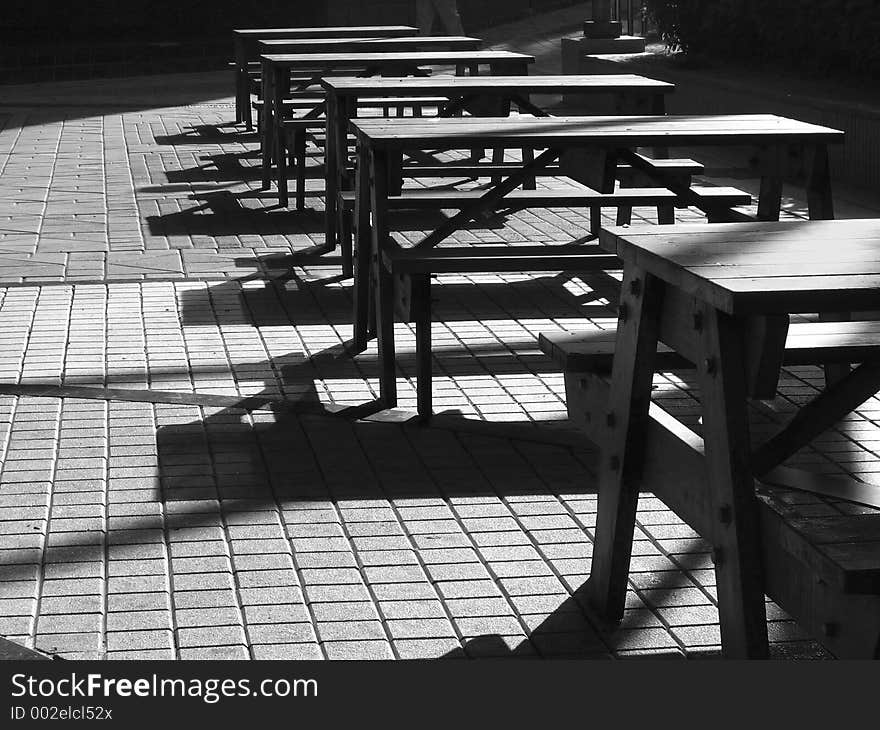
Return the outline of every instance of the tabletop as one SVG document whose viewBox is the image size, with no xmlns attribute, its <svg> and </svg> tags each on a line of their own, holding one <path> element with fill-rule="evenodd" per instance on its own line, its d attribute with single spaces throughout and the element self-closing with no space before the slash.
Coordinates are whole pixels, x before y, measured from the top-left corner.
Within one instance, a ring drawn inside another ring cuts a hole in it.
<svg viewBox="0 0 880 730">
<path fill-rule="evenodd" d="M 400 25 L 390 25 L 386 26 L 329 26 L 278 28 L 261 28 L 233 29 L 233 33 L 242 36 L 252 36 L 269 38 L 290 37 L 318 37 L 352 35 L 368 35 L 376 33 L 398 33 L 402 34 L 417 33 L 418 29 L 412 26 Z"/>
<path fill-rule="evenodd" d="M 606 250 L 616 254 L 627 264 L 636 265 L 672 285 L 728 314 L 762 314 L 856 310 L 880 307 L 880 219 L 762 222 L 683 225 L 672 227 L 611 227 L 600 232 L 600 245 Z"/>
<path fill-rule="evenodd" d="M 488 63 L 510 61 L 525 63 L 531 63 L 535 60 L 534 56 L 508 51 L 412 51 L 408 52 L 357 52 L 335 53 L 289 54 L 262 54 L 261 59 L 275 65 L 291 64 L 320 66 L 329 64 L 358 66 L 398 62 L 410 64 L 445 64 L 468 63 Z"/>
<path fill-rule="evenodd" d="M 389 119 L 363 119 L 352 122 L 352 127 L 375 147 L 397 147 L 403 142 L 413 145 L 492 141 L 496 145 L 545 147 L 557 140 L 572 144 L 578 143 L 629 146 L 702 145 L 717 143 L 725 145 L 770 143 L 783 137 L 786 142 L 843 142 L 843 131 L 769 114 L 742 115 L 592 116 L 535 118 L 531 117 L 492 117 Z"/>
<path fill-rule="evenodd" d="M 482 43 L 481 39 L 465 36 L 411 36 L 388 38 L 364 36 L 366 37 L 348 37 L 280 38 L 262 39 L 258 41 L 264 53 L 335 52 L 339 50 L 399 50 L 404 51 L 408 48 L 439 48 L 467 50 L 477 50 Z"/>
<path fill-rule="evenodd" d="M 496 90 L 500 93 L 510 93 L 514 92 L 555 94 L 574 91 L 594 91 L 598 93 L 614 90 L 627 89 L 666 93 L 674 90 L 675 84 L 631 74 L 593 74 L 595 75 L 475 76 L 434 75 L 427 77 L 329 77 L 321 81 L 325 89 L 341 94 L 380 91 L 395 94 L 414 94 L 423 92 L 446 94 L 462 93 L 471 90 L 487 91 Z"/>
</svg>

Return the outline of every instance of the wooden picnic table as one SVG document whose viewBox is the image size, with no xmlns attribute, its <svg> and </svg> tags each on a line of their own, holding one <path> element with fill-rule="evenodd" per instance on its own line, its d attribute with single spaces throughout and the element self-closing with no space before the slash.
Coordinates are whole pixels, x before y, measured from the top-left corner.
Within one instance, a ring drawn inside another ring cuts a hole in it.
<svg viewBox="0 0 880 730">
<path fill-rule="evenodd" d="M 246 122 L 250 130 L 252 126 L 252 116 L 250 104 L 249 61 L 257 59 L 259 47 L 258 42 L 262 39 L 293 39 L 361 37 L 384 38 L 392 38 L 418 35 L 419 29 L 413 26 L 401 25 L 379 25 L 375 26 L 336 26 L 234 29 L 233 34 L 235 77 L 236 122 Z"/>
<path fill-rule="evenodd" d="M 381 289 L 394 286 L 390 273 L 383 270 L 383 255 L 390 245 L 389 201 L 401 191 L 388 183 L 404 151 L 483 147 L 530 148 L 543 151 L 484 192 L 403 253 L 408 257 L 423 256 L 466 224 L 504 208 L 510 195 L 526 181 L 560 159 L 558 170 L 600 194 L 615 193 L 616 162 L 623 161 L 644 172 L 659 186 L 674 193 L 679 204 L 697 206 L 716 222 L 748 219 L 748 215 L 704 196 L 644 162 L 633 150 L 640 147 L 720 146 L 724 147 L 750 145 L 758 148 L 756 174 L 762 178 L 757 213 L 760 220 L 775 220 L 779 217 L 783 179 L 795 175 L 806 185 L 811 219 L 833 218 L 827 144 L 842 142 L 843 132 L 778 116 L 766 115 L 623 116 L 499 118 L 357 119 L 349 123 L 357 139 L 357 172 L 355 209 L 356 251 L 354 273 L 354 350 L 365 349 L 368 338 L 368 304 L 370 296 L 370 266 L 377 266 L 376 311 L 382 399 L 389 407 L 397 402 L 393 329 L 393 293 Z M 609 257 L 593 242 L 584 245 L 596 251 L 595 268 L 609 269 Z M 459 247 L 461 258 L 480 255 L 480 246 Z M 429 361 L 430 326 L 419 349 Z M 514 270 L 517 249 L 511 248 L 504 270 Z M 429 383 L 424 398 L 430 400 Z M 557 252 L 547 247 L 548 255 Z"/>
<path fill-rule="evenodd" d="M 602 617 L 617 622 L 623 615 L 639 491 L 655 493 L 712 545 L 724 655 L 728 657 L 767 657 L 768 649 L 764 592 L 844 656 L 878 656 L 878 514 L 846 515 L 815 522 L 785 515 L 756 494 L 755 481 L 880 390 L 880 337 L 875 326 L 864 329 L 864 363 L 809 402 L 775 437 L 752 449 L 746 400 L 759 380 L 769 380 L 773 393 L 783 357 L 790 313 L 880 310 L 880 220 L 735 223 L 602 229 L 600 247 L 623 260 L 624 272 L 610 390 L 584 383 L 598 401 L 591 420 L 601 424 L 598 513 L 588 590 L 589 600 Z M 702 409 L 702 439 L 651 403 L 652 375 L 659 341 L 695 364 Z M 834 344 L 815 342 L 817 359 Z"/>
<path fill-rule="evenodd" d="M 574 94 L 592 97 L 599 104 L 606 102 L 608 114 L 665 114 L 665 96 L 674 90 L 674 84 L 630 74 L 603 74 L 598 75 L 498 76 L 441 76 L 396 78 L 384 77 L 331 77 L 321 80 L 327 99 L 325 170 L 326 240 L 329 250 L 337 247 L 340 227 L 337 197 L 339 190 L 350 190 L 353 186 L 347 163 L 347 145 L 349 121 L 357 116 L 358 100 L 366 97 L 397 96 L 443 96 L 450 100 L 441 110 L 441 117 L 462 111 L 483 116 L 508 116 L 512 104 L 516 104 L 520 111 L 537 116 L 550 116 L 546 110 L 531 101 L 530 94 Z"/>
<path fill-rule="evenodd" d="M 526 75 L 529 65 L 535 61 L 534 56 L 507 51 L 450 51 L 438 50 L 431 51 L 265 54 L 261 56 L 262 66 L 261 78 L 264 103 L 264 118 L 261 131 L 263 174 L 262 179 L 263 189 L 269 189 L 271 182 L 271 162 L 276 160 L 278 179 L 286 177 L 286 162 L 280 124 L 284 99 L 288 96 L 289 79 L 292 71 L 304 72 L 308 79 L 297 86 L 300 90 L 319 83 L 322 77 L 343 71 L 364 76 L 386 75 L 403 76 L 419 73 L 419 68 L 454 65 L 460 74 L 466 70 L 472 75 L 477 75 L 481 67 L 488 67 L 490 75 Z M 316 118 L 323 112 L 325 104 L 320 103 L 302 118 Z"/>
</svg>

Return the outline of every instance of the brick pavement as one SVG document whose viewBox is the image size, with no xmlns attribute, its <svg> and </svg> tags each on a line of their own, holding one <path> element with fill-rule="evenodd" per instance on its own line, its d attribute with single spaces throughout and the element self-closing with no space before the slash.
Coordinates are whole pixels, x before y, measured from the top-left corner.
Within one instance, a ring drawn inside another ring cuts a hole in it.
<svg viewBox="0 0 880 730">
<path fill-rule="evenodd" d="M 310 179 L 309 212 L 282 211 L 257 187 L 255 139 L 230 123 L 232 101 L 213 94 L 219 78 L 206 74 L 198 101 L 182 102 L 169 76 L 167 101 L 155 80 L 126 81 L 121 99 L 108 81 L 43 87 L 55 105 L 41 106 L 32 87 L 0 110 L 0 552 L 0 636 L 70 658 L 316 658 L 717 656 L 719 641 L 713 570 L 707 545 L 650 494 L 641 497 L 627 612 L 621 629 L 610 636 L 592 627 L 580 595 L 589 569 L 595 513 L 594 450 L 566 420 L 562 375 L 537 347 L 537 333 L 610 326 L 615 315 L 597 282 L 569 274 L 441 276 L 436 285 L 434 401 L 442 415 L 425 427 L 406 422 L 414 406 L 414 337 L 408 325 L 398 324 L 400 409 L 387 414 L 362 410 L 378 395 L 375 348 L 353 359 L 344 349 L 350 334 L 350 280 L 340 279 L 338 257 L 310 254 L 323 241 L 319 181 Z M 880 400 L 874 399 L 791 460 L 811 469 L 878 480 Z M 458 240 L 508 242 L 565 240 L 587 233 L 589 220 L 577 209 L 520 212 L 461 233 Z M 771 427 L 819 385 L 816 368 L 791 368 L 776 400 L 757 405 L 757 421 Z M 824 657 L 824 652 L 771 603 L 768 610 L 773 655 L 794 658 Z M 655 389 L 667 408 L 697 427 L 696 389 L 681 373 L 658 374 Z M 853 506 L 788 496 L 804 511 L 833 513 Z M 426 221 L 403 218 L 402 235 L 416 235 Z M 804 215 L 795 190 L 787 215 Z M 509 37 L 523 37 L 534 28 L 519 25 Z"/>
</svg>

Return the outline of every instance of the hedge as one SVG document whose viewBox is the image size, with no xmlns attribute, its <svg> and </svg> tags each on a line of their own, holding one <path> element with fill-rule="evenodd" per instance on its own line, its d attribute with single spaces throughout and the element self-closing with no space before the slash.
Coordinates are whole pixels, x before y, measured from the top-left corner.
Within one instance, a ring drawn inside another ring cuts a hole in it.
<svg viewBox="0 0 880 730">
<path fill-rule="evenodd" d="M 849 72 L 864 77 L 880 73 L 880 2 L 876 0 L 644 0 L 648 14 L 657 26 L 660 36 L 671 48 L 691 54 L 749 61 L 755 64 L 780 63 L 790 69 L 826 72 Z"/>
</svg>

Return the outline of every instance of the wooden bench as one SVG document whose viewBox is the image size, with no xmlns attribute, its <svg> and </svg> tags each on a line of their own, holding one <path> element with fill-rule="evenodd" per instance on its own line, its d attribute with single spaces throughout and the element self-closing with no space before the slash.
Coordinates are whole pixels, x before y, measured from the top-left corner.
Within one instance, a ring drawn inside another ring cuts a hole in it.
<svg viewBox="0 0 880 730">
<path fill-rule="evenodd" d="M 591 211 L 591 233 L 596 234 L 601 224 L 600 212 L 602 207 L 628 206 L 648 206 L 657 208 L 659 223 L 669 223 L 673 221 L 672 208 L 680 204 L 675 194 L 664 188 L 618 188 L 614 193 L 600 193 L 572 181 L 572 185 L 564 189 L 515 190 L 504 197 L 503 206 L 507 211 L 543 207 L 589 207 Z M 405 190 L 401 195 L 388 197 L 389 210 L 460 210 L 477 200 L 486 191 L 434 190 Z M 356 200 L 354 191 L 343 191 L 339 194 L 337 207 L 341 212 L 340 235 L 344 273 L 350 274 L 353 250 L 353 213 Z M 704 200 L 720 206 L 730 207 L 751 204 L 751 195 L 732 187 L 693 186 L 692 190 Z M 419 166 L 411 170 L 419 176 L 434 176 L 432 169 Z M 492 172 L 483 172 L 478 165 L 474 170 L 486 176 Z M 402 172 L 406 175 L 411 171 L 405 165 Z M 484 166 L 490 170 L 495 166 Z"/>
</svg>

